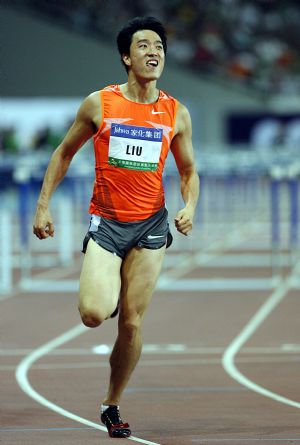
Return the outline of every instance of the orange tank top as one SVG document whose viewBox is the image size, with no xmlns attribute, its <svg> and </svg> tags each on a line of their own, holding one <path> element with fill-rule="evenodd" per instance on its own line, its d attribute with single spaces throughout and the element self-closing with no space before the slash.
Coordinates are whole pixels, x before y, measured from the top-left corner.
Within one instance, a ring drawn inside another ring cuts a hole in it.
<svg viewBox="0 0 300 445">
<path fill-rule="evenodd" d="M 95 178 L 93 194 L 90 205 L 89 212 L 106 218 L 124 222 L 140 221 L 146 219 L 161 209 L 165 202 L 162 177 L 165 161 L 169 151 L 173 135 L 178 101 L 161 90 L 157 102 L 150 104 L 143 104 L 130 101 L 123 96 L 118 85 L 111 85 L 100 91 L 100 97 L 102 109 L 102 122 L 98 131 L 94 136 L 95 166 Z"/>
</svg>

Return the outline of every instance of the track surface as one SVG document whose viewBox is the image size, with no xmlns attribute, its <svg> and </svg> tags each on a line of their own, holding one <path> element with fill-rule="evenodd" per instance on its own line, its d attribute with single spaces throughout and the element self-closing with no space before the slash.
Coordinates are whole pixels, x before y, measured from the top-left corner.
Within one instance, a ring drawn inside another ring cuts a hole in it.
<svg viewBox="0 0 300 445">
<path fill-rule="evenodd" d="M 242 246 L 240 252 L 249 262 L 234 267 L 237 251 L 232 248 L 218 252 L 208 263 L 169 252 L 161 283 L 155 294 L 145 319 L 143 334 L 145 350 L 122 401 L 121 409 L 122 417 L 132 425 L 134 443 L 167 445 L 228 444 L 277 444 L 300 443 L 300 346 L 299 325 L 300 301 L 298 289 L 285 285 L 279 300 L 258 323 L 252 318 L 281 286 L 279 281 L 276 286 L 259 286 L 271 277 L 270 265 L 250 264 L 254 252 Z M 99 429 L 98 409 L 108 382 L 108 354 L 116 334 L 116 321 L 112 319 L 96 330 L 82 330 L 77 312 L 77 292 L 66 292 L 62 283 L 61 291 L 49 292 L 16 291 L 14 295 L 1 301 L 1 381 L 2 385 L 0 443 L 7 445 L 65 445 L 122 444 L 125 440 L 109 439 L 106 432 Z M 267 389 L 272 396 L 266 396 L 242 385 L 226 372 L 222 364 L 222 356 L 242 333 L 250 320 L 252 327 L 251 334 L 235 353 L 233 359 L 235 368 L 259 389 Z M 80 261 L 71 269 L 50 271 L 50 278 L 59 284 L 64 278 L 76 282 L 80 268 Z M 213 279 L 212 284 L 220 283 L 219 289 L 213 284 L 209 290 L 202 285 Z M 257 262 L 264 258 L 257 254 Z M 276 400 L 276 396 L 282 397 L 283 401 Z M 50 342 L 57 338 L 57 344 Z"/>
</svg>

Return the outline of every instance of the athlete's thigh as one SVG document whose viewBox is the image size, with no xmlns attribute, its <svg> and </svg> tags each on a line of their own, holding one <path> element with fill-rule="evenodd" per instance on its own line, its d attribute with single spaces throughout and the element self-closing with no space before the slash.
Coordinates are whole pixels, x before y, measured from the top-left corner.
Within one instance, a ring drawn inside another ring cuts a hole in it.
<svg viewBox="0 0 300 445">
<path fill-rule="evenodd" d="M 137 314 L 142 316 L 151 299 L 154 290 L 161 270 L 166 248 L 164 246 L 159 249 L 134 248 L 128 253 L 123 262 L 121 273 L 122 277 L 122 286 L 121 295 L 122 297 L 121 312 L 127 314 Z"/>
<path fill-rule="evenodd" d="M 108 317 L 115 309 L 119 297 L 121 281 L 120 271 L 122 259 L 99 246 L 96 242 L 90 239 L 88 244 L 83 263 L 80 279 L 79 308 L 89 308 L 87 309 L 99 308 L 103 311 L 107 312 Z"/>
</svg>

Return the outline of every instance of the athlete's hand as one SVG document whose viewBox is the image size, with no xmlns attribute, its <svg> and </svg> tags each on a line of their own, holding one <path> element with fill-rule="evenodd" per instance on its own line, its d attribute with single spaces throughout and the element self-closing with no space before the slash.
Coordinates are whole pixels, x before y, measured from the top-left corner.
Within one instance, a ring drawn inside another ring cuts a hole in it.
<svg viewBox="0 0 300 445">
<path fill-rule="evenodd" d="M 50 211 L 49 211 L 48 207 L 42 207 L 38 206 L 36 212 L 33 224 L 33 233 L 40 239 L 45 239 L 49 237 L 49 236 L 53 237 L 54 235 L 54 226 Z"/>
<path fill-rule="evenodd" d="M 187 236 L 190 231 L 191 231 L 193 226 L 194 210 L 193 210 L 189 208 L 185 207 L 178 212 L 174 220 L 175 226 L 178 231 L 186 236 Z"/>
</svg>

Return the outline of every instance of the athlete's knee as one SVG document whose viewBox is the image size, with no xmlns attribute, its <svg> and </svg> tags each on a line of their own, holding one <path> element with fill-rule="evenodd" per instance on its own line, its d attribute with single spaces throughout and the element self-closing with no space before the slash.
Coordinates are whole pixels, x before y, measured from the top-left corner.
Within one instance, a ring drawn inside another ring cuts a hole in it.
<svg viewBox="0 0 300 445">
<path fill-rule="evenodd" d="M 80 305 L 79 306 L 79 310 L 82 321 L 84 325 L 88 327 L 93 328 L 100 326 L 106 318 L 105 314 L 102 313 L 101 310 L 91 307 Z"/>
<path fill-rule="evenodd" d="M 119 321 L 119 326 L 120 334 L 124 337 L 126 338 L 129 343 L 134 341 L 134 340 L 139 333 L 141 328 L 142 317 L 140 315 L 135 313 L 136 314 L 131 314 L 126 317 L 121 317 Z"/>
</svg>

